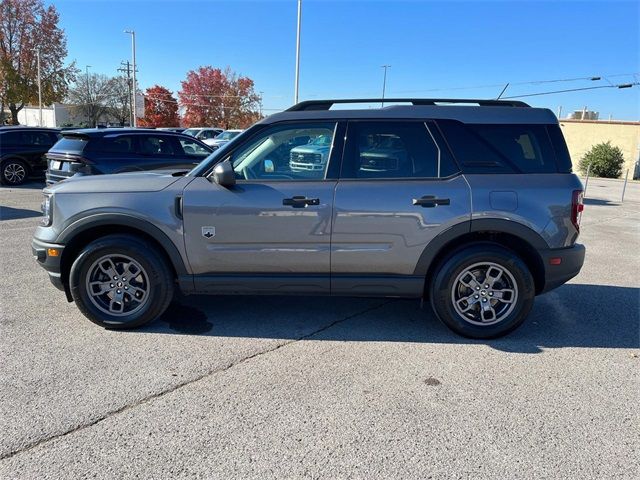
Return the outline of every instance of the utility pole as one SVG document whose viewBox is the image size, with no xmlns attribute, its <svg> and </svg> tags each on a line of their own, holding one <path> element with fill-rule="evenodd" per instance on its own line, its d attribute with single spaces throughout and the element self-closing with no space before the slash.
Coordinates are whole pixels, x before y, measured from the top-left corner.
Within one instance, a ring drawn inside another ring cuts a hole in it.
<svg viewBox="0 0 640 480">
<path fill-rule="evenodd" d="M 132 85 L 131 76 L 132 70 L 131 63 L 127 60 L 126 62 L 124 61 L 121 62 L 122 67 L 116 70 L 120 72 L 126 73 L 127 79 L 128 92 L 130 116 L 130 126 L 133 126 L 134 120 L 134 113 L 131 102 L 132 96 Z"/>
<path fill-rule="evenodd" d="M 295 83 L 294 94 L 294 104 L 298 104 L 299 94 L 299 79 L 300 57 L 300 48 L 301 26 L 302 4 L 302 0 L 298 0 L 297 7 L 298 5 L 297 14 L 297 26 L 296 49 Z"/>
<path fill-rule="evenodd" d="M 391 65 L 383 65 L 380 67 L 384 69 L 383 85 L 382 92 L 382 97 L 381 108 L 385 107 L 384 106 L 384 102 L 386 86 L 387 69 L 391 67 Z"/>
<path fill-rule="evenodd" d="M 136 104 L 137 85 L 136 80 L 136 50 L 135 31 L 131 30 L 125 30 L 124 33 L 130 34 L 132 38 L 132 66 L 133 70 L 132 99 L 133 123 L 134 129 L 137 125 Z"/>
<path fill-rule="evenodd" d="M 36 48 L 37 60 L 37 80 L 38 90 L 39 112 L 39 126 L 43 128 L 43 121 L 42 100 L 41 77 L 40 53 L 40 47 Z"/>
</svg>

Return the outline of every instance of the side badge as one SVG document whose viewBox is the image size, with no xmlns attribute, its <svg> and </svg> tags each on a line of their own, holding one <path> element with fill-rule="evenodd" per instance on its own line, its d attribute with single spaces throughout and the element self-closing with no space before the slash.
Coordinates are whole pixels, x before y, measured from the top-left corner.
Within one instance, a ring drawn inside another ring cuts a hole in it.
<svg viewBox="0 0 640 480">
<path fill-rule="evenodd" d="M 202 227 L 202 236 L 208 239 L 210 239 L 214 237 L 216 233 L 215 229 L 216 228 L 212 226 L 208 226 L 206 227 Z"/>
</svg>

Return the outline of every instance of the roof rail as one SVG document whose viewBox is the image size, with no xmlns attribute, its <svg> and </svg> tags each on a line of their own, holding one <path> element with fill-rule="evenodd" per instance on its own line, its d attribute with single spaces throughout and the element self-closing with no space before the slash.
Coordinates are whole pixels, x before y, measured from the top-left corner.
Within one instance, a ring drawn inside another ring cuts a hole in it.
<svg viewBox="0 0 640 480">
<path fill-rule="evenodd" d="M 284 111 L 328 110 L 335 104 L 368 103 L 379 103 L 377 102 L 396 103 L 401 102 L 413 104 L 415 106 L 436 106 L 440 104 L 476 104 L 483 107 L 496 106 L 525 107 L 531 107 L 523 101 L 507 100 L 477 99 L 448 99 L 432 98 L 424 99 L 402 98 L 387 98 L 383 99 L 377 98 L 375 99 L 346 99 L 324 100 L 311 100 L 300 102 Z"/>
</svg>

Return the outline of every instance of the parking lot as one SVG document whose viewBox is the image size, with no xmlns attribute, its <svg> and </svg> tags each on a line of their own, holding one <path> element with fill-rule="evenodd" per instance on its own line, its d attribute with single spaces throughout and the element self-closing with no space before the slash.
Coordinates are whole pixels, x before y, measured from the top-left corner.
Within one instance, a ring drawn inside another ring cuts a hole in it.
<svg viewBox="0 0 640 480">
<path fill-rule="evenodd" d="M 639 303 L 640 183 L 630 182 L 621 205 L 622 181 L 589 180 L 581 237 L 588 250 L 582 273 L 560 289 L 538 297 L 530 317 L 520 329 L 501 340 L 471 341 L 454 335 L 438 322 L 428 306 L 406 300 L 287 297 L 186 297 L 170 308 L 160 321 L 140 330 L 125 332 L 105 331 L 89 322 L 49 282 L 46 274 L 31 257 L 30 238 L 39 219 L 40 184 L 33 182 L 21 188 L 0 188 L 0 263 L 3 273 L 0 285 L 0 422 L 0 478 L 301 478 L 636 478 L 639 470 L 640 412 Z"/>
</svg>

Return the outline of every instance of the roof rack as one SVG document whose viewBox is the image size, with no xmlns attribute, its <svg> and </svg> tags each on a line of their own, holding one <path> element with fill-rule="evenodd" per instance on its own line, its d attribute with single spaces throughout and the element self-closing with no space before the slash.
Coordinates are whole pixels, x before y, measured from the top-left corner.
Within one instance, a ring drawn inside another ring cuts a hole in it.
<svg viewBox="0 0 640 480">
<path fill-rule="evenodd" d="M 423 99 L 401 98 L 388 98 L 382 99 L 378 98 L 376 99 L 346 99 L 324 100 L 310 100 L 297 103 L 284 111 L 300 111 L 323 110 L 328 110 L 335 104 L 368 103 L 379 103 L 377 102 L 396 103 L 401 102 L 413 104 L 415 106 L 437 106 L 440 104 L 476 104 L 483 107 L 498 106 L 523 107 L 531 107 L 523 101 L 505 100 L 479 99 L 443 99 L 435 98 Z"/>
</svg>

